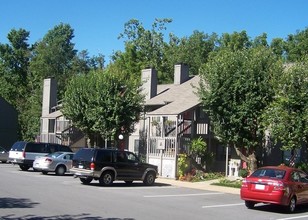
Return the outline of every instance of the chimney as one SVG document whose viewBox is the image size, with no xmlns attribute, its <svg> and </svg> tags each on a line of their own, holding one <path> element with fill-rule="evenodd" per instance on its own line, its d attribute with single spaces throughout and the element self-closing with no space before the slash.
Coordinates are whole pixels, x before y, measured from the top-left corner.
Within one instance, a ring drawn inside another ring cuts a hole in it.
<svg viewBox="0 0 308 220">
<path fill-rule="evenodd" d="M 51 113 L 51 108 L 57 105 L 57 87 L 56 80 L 53 78 L 46 78 L 48 79 L 44 79 L 43 91 L 42 110 L 42 116 L 49 115 L 47 114 Z"/>
<path fill-rule="evenodd" d="M 145 95 L 147 101 L 157 95 L 157 72 L 156 70 L 152 68 L 149 68 L 147 69 L 142 70 L 142 74 L 141 79 L 143 84 L 142 86 L 142 90 Z"/>
<path fill-rule="evenodd" d="M 189 69 L 188 65 L 184 64 L 176 64 L 174 68 L 174 84 L 177 84 L 178 85 L 183 83 L 189 79 Z"/>
</svg>

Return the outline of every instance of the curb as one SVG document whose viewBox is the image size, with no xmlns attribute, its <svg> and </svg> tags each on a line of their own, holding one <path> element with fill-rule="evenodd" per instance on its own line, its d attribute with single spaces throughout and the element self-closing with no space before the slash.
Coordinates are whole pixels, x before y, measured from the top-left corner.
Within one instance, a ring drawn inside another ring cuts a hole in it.
<svg viewBox="0 0 308 220">
<path fill-rule="evenodd" d="M 219 181 L 217 180 L 211 180 L 199 182 L 189 182 L 172 179 L 163 178 L 159 177 L 156 181 L 158 183 L 166 184 L 174 186 L 181 187 L 196 189 L 211 191 L 219 192 L 224 193 L 236 194 L 239 195 L 240 193 L 240 189 L 238 188 L 229 187 L 213 185 L 211 184 Z"/>
</svg>

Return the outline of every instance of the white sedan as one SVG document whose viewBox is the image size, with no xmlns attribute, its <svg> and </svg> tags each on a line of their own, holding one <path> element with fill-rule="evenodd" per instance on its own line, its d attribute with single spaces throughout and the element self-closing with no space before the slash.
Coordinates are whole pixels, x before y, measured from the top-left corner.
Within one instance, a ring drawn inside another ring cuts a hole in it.
<svg viewBox="0 0 308 220">
<path fill-rule="evenodd" d="M 72 160 L 74 153 L 70 152 L 55 152 L 45 156 L 36 158 L 33 163 L 33 169 L 39 171 L 40 171 L 44 174 L 46 174 L 49 172 L 55 172 L 57 176 L 58 175 L 64 175 L 66 171 L 67 172 L 69 171 L 72 166 Z"/>
</svg>

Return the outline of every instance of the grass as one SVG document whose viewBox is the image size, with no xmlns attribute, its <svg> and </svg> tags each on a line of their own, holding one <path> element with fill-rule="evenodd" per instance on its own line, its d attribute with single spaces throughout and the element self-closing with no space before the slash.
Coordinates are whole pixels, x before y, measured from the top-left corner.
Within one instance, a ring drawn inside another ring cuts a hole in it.
<svg viewBox="0 0 308 220">
<path fill-rule="evenodd" d="M 220 179 L 219 182 L 213 183 L 211 184 L 213 185 L 222 186 L 236 188 L 241 188 L 242 181 L 238 179 L 236 180 L 231 180 L 224 178 L 222 179 Z"/>
</svg>

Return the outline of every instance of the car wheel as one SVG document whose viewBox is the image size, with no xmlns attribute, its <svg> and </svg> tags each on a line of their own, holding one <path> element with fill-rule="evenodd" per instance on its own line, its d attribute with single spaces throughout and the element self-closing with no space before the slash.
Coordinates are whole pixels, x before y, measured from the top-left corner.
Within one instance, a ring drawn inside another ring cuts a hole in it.
<svg viewBox="0 0 308 220">
<path fill-rule="evenodd" d="M 112 185 L 114 178 L 114 176 L 112 172 L 108 171 L 106 172 L 104 172 L 99 179 L 99 183 L 104 186 L 108 186 Z"/>
<path fill-rule="evenodd" d="M 45 175 L 49 173 L 46 171 L 42 171 L 42 175 L 43 174 Z"/>
<path fill-rule="evenodd" d="M 61 176 L 65 174 L 66 170 L 66 168 L 62 165 L 61 165 L 57 167 L 55 171 L 56 175 L 57 175 Z"/>
<path fill-rule="evenodd" d="M 255 202 L 249 201 L 245 201 L 245 206 L 249 209 L 253 209 L 255 205 Z"/>
<path fill-rule="evenodd" d="M 93 179 L 93 178 L 88 177 L 86 178 L 79 178 L 83 185 L 84 184 L 86 185 L 90 184 Z"/>
<path fill-rule="evenodd" d="M 26 165 L 19 165 L 20 169 L 23 171 L 27 171 L 30 167 Z"/>
<path fill-rule="evenodd" d="M 154 172 L 148 172 L 145 177 L 144 181 L 142 182 L 146 185 L 153 185 L 155 181 L 156 176 Z"/>
<path fill-rule="evenodd" d="M 295 211 L 296 207 L 296 198 L 293 196 L 290 201 L 288 206 L 287 207 L 287 211 L 291 213 L 293 213 Z"/>
</svg>

